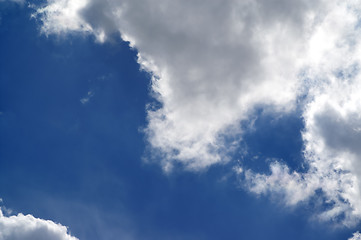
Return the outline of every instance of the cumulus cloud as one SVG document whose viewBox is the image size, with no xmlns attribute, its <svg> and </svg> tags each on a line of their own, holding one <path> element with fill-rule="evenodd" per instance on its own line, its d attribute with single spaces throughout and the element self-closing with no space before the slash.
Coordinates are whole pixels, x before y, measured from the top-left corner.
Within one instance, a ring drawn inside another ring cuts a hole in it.
<svg viewBox="0 0 361 240">
<path fill-rule="evenodd" d="M 31 215 L 25 215 L 21 214 L 10 216 L 5 216 L 0 208 L 0 240 L 50 240 L 48 239 L 57 240 L 78 240 L 78 238 L 72 236 L 68 233 L 68 229 L 64 226 L 49 220 L 45 220 L 37 218 Z"/>
<path fill-rule="evenodd" d="M 349 226 L 355 225 L 361 219 L 361 160 L 360 156 L 361 136 L 361 85 L 359 68 L 361 61 L 361 46 L 359 41 L 361 32 L 359 25 L 360 20 L 359 15 L 359 1 L 348 1 L 333 8 L 319 25 L 310 42 L 311 46 L 309 56 L 310 62 L 304 73 L 305 83 L 308 92 L 303 114 L 305 125 L 303 132 L 305 162 L 307 163 L 309 170 L 304 173 L 291 172 L 287 167 L 277 162 L 271 165 L 271 175 L 255 173 L 250 170 L 245 172 L 245 178 L 250 191 L 260 194 L 277 194 L 285 197 L 285 202 L 292 206 L 316 196 L 317 191 L 321 193 L 324 202 L 328 207 L 317 217 L 324 220 L 330 220 Z M 321 48 L 311 47 L 318 42 L 324 43 Z"/>
<path fill-rule="evenodd" d="M 227 162 L 233 147 L 241 137 L 229 142 L 229 136 L 241 136 L 241 121 L 247 119 L 258 105 L 276 112 L 290 112 L 299 104 L 303 112 L 305 127 L 302 134 L 304 142 L 304 158 L 309 170 L 301 173 L 292 171 L 284 164 L 272 163 L 270 176 L 247 170 L 237 172 L 244 175 L 245 183 L 249 190 L 258 194 L 281 194 L 288 205 L 296 205 L 320 194 L 329 207 L 320 213 L 319 218 L 338 221 L 348 225 L 354 224 L 361 218 L 361 161 L 360 157 L 361 131 L 361 87 L 359 70 L 361 53 L 360 42 L 360 0 L 292 0 L 235 0 L 213 1 L 155 0 L 48 0 L 46 4 L 38 9 L 35 16 L 42 21 L 42 31 L 46 34 L 59 34 L 78 33 L 95 35 L 97 42 L 104 42 L 115 33 L 119 33 L 123 40 L 138 51 L 138 64 L 152 76 L 152 94 L 160 102 L 160 108 L 149 106 L 146 133 L 153 152 L 161 156 L 161 164 L 165 170 L 170 170 L 175 162 L 182 163 L 187 169 L 198 170 L 214 164 Z"/>
<path fill-rule="evenodd" d="M 79 1 L 59 0 L 49 0 L 47 5 L 37 10 L 37 16 L 43 21 L 42 30 L 45 34 L 60 34 L 72 32 L 81 32 L 95 35 L 99 42 L 105 41 L 113 32 L 118 32 L 125 41 L 138 50 L 138 61 L 142 69 L 152 74 L 152 90 L 154 95 L 161 104 L 160 108 L 156 109 L 149 107 L 148 112 L 149 123 L 146 132 L 154 153 L 161 154 L 163 167 L 168 170 L 176 160 L 190 169 L 200 169 L 215 163 L 226 162 L 228 145 L 221 139 L 223 135 L 240 133 L 239 122 L 245 119 L 256 105 L 267 105 L 278 111 L 290 111 L 294 106 L 294 102 L 298 94 L 298 83 L 297 70 L 301 67 L 303 60 L 300 56 L 307 48 L 306 42 L 315 20 L 315 16 L 325 8 L 317 5 L 322 1 L 289 1 L 277 0 L 239 1 L 233 0 L 221 1 L 208 1 L 206 5 L 201 1 L 173 1 L 159 0 L 115 1 L 83 0 Z"/>
</svg>

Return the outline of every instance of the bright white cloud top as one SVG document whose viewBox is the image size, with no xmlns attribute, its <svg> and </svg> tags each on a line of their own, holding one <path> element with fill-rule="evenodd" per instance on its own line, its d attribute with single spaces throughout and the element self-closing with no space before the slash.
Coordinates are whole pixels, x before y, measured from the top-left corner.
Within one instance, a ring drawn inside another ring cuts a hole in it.
<svg viewBox="0 0 361 240">
<path fill-rule="evenodd" d="M 78 240 L 78 238 L 74 237 L 69 234 L 66 227 L 49 220 L 45 220 L 33 217 L 32 215 L 25 215 L 21 214 L 10 216 L 4 216 L 2 211 L 0 208 L 0 240 L 50 240 Z"/>
<path fill-rule="evenodd" d="M 290 172 L 287 166 L 277 163 L 271 165 L 272 175 L 263 175 L 247 170 L 242 172 L 251 191 L 260 194 L 281 194 L 290 206 L 307 200 L 321 192 L 323 198 L 331 206 L 319 215 L 319 219 L 336 220 L 346 225 L 354 225 L 361 217 L 361 161 L 360 157 L 361 135 L 361 80 L 359 70 L 361 60 L 360 29 L 360 0 L 318 0 L 314 1 L 302 0 L 287 1 L 283 0 L 226 0 L 222 1 L 110 0 L 48 0 L 47 4 L 38 9 L 36 16 L 43 22 L 42 31 L 46 34 L 86 33 L 95 35 L 98 42 L 106 41 L 112 33 L 117 33 L 134 48 L 138 51 L 138 61 L 141 68 L 152 74 L 152 91 L 162 107 L 148 110 L 149 125 L 146 130 L 149 142 L 154 152 L 160 156 L 162 166 L 166 171 L 171 169 L 174 163 L 180 163 L 190 170 L 201 170 L 213 164 L 220 164 L 229 161 L 230 152 L 240 139 L 230 142 L 224 141 L 224 137 L 241 135 L 241 121 L 249 118 L 257 106 L 279 113 L 290 113 L 297 105 L 302 108 L 305 125 L 303 136 L 305 151 L 305 161 L 310 169 L 304 173 Z"/>
<path fill-rule="evenodd" d="M 305 123 L 305 128 L 303 132 L 303 136 L 305 147 L 305 160 L 309 166 L 308 173 L 290 173 L 286 166 L 276 163 L 271 166 L 272 175 L 268 176 L 247 171 L 246 175 L 251 191 L 258 193 L 275 192 L 286 196 L 286 202 L 290 205 L 294 205 L 315 195 L 317 190 L 321 190 L 326 198 L 332 206 L 318 217 L 330 220 L 342 219 L 342 224 L 353 225 L 361 218 L 361 196 L 360 192 L 361 174 L 360 170 L 361 122 L 361 84 L 359 70 L 361 51 L 360 45 L 359 10 L 356 6 L 360 4 L 355 1 L 342 4 L 335 5 L 318 25 L 309 43 L 311 51 L 308 65 L 304 72 L 303 78 L 308 80 L 304 83 L 308 93 L 303 115 Z"/>
<path fill-rule="evenodd" d="M 357 232 L 353 234 L 353 237 L 348 239 L 349 240 L 360 240 L 361 238 L 361 234 L 358 232 Z"/>
</svg>

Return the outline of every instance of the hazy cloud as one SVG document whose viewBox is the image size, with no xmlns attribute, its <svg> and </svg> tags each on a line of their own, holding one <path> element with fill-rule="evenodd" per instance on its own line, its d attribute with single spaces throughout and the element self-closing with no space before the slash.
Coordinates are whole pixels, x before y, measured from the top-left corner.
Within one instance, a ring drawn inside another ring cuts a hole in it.
<svg viewBox="0 0 361 240">
<path fill-rule="evenodd" d="M 92 91 L 88 91 L 87 95 L 84 97 L 80 99 L 80 102 L 83 104 L 87 104 L 92 97 L 94 96 L 94 92 Z"/>
<path fill-rule="evenodd" d="M 0 4 L 2 2 L 8 2 L 6 1 L 10 2 L 14 2 L 19 4 L 23 4 L 27 1 L 25 0 L 0 0 Z"/>
</svg>

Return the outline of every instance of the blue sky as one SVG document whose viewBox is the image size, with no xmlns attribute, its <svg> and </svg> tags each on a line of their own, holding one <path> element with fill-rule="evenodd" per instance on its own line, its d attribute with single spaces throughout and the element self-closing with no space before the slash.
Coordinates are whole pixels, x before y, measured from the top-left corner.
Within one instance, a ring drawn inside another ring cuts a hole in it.
<svg viewBox="0 0 361 240">
<path fill-rule="evenodd" d="M 299 66 L 285 66 L 294 55 L 286 53 L 275 53 L 261 61 L 256 56 L 268 53 L 259 47 L 244 35 L 240 45 L 230 38 L 213 45 L 205 38 L 200 41 L 191 24 L 201 27 L 201 37 L 213 38 L 219 29 L 207 31 L 208 24 L 194 17 L 188 5 L 175 1 L 178 10 L 190 15 L 180 25 L 171 17 L 175 13 L 157 15 L 158 7 L 150 16 L 135 13 L 149 12 L 146 7 L 135 4 L 118 19 L 107 13 L 109 7 L 98 1 L 89 1 L 85 5 L 73 6 L 67 0 L 42 2 L 0 1 L 0 193 L 2 213 L 0 217 L 0 239 L 72 239 L 69 235 L 83 240 L 108 239 L 301 239 L 348 239 L 361 227 L 357 191 L 348 192 L 350 180 L 355 187 L 361 176 L 356 170 L 360 161 L 358 148 L 360 141 L 357 98 L 359 87 L 357 70 L 348 70 L 350 62 L 335 62 L 344 50 L 335 49 L 335 56 L 316 55 L 331 65 L 300 80 Z M 284 28 L 288 34 L 281 39 L 264 30 L 270 36 L 269 47 L 276 49 L 301 35 L 291 31 L 299 21 L 287 20 Z M 26 226 L 33 222 L 49 226 L 42 218 L 68 227 L 68 231 L 43 229 L 27 230 Z M 209 8 L 204 6 L 204 20 L 216 18 L 229 8 L 217 10 L 217 3 Z M 346 73 L 348 80 L 345 86 L 328 73 L 336 71 Z M 327 18 L 321 26 L 328 37 L 342 35 L 343 31 L 328 32 Z M 308 69 L 326 63 L 307 56 Z M 286 46 L 296 53 L 303 42 L 295 42 Z M 62 10 L 84 7 L 69 17 Z M 264 29 L 262 21 L 252 20 L 248 25 Z M 274 10 L 279 11 L 278 5 L 293 9 L 281 1 L 275 1 Z M 284 76 L 296 75 L 295 80 L 282 80 L 277 74 Z M 161 5 L 163 1 L 147 1 L 142 4 Z M 200 1 L 195 1 L 193 10 L 205 4 Z M 278 18 L 269 11 L 264 19 Z M 27 223 L 19 213 L 29 214 Z M 48 8 L 57 4 L 61 7 L 54 11 Z M 358 58 L 350 54 L 350 59 L 357 63 Z M 169 30 L 165 20 L 169 21 L 173 30 Z M 231 22 L 220 23 L 223 28 Z M 8 223 L 12 217 L 17 224 Z M 335 214 L 332 209 L 343 209 Z M 263 60 L 272 66 L 263 66 Z M 336 68 L 337 63 L 346 69 Z M 114 1 L 114 8 L 121 7 Z"/>
</svg>

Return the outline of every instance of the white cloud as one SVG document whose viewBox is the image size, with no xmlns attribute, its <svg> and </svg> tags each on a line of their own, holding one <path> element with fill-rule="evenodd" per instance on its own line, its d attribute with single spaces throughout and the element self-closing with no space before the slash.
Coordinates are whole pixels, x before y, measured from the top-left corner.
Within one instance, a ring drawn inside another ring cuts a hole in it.
<svg viewBox="0 0 361 240">
<path fill-rule="evenodd" d="M 318 218 L 324 220 L 331 220 L 349 226 L 355 225 L 361 218 L 361 159 L 360 155 L 361 137 L 361 77 L 359 69 L 361 61 L 361 30 L 359 26 L 360 16 L 359 1 L 347 1 L 330 11 L 319 26 L 311 39 L 309 56 L 310 62 L 304 76 L 309 81 L 305 82 L 308 94 L 303 114 L 305 125 L 303 132 L 305 162 L 308 164 L 309 170 L 305 173 L 290 172 L 286 166 L 278 163 L 271 164 L 271 175 L 253 173 L 252 171 L 247 171 L 245 175 L 250 190 L 258 194 L 276 194 L 284 196 L 285 201 L 290 205 L 295 205 L 314 196 L 317 190 L 321 191 L 322 198 L 329 207 L 319 214 Z M 318 42 L 325 43 L 320 48 Z"/>
<path fill-rule="evenodd" d="M 165 170 L 170 170 L 176 161 L 190 169 L 199 170 L 214 164 L 227 162 L 229 153 L 236 143 L 225 143 L 223 136 L 235 136 L 241 133 L 240 121 L 247 119 L 258 104 L 272 111 L 287 112 L 295 107 L 297 100 L 305 96 L 306 100 L 298 101 L 302 106 L 305 125 L 303 136 L 305 147 L 305 161 L 310 169 L 304 173 L 292 172 L 287 166 L 277 163 L 271 164 L 271 175 L 258 174 L 246 169 L 239 172 L 245 176 L 250 190 L 258 194 L 269 193 L 281 194 L 288 205 L 295 205 L 308 200 L 319 191 L 330 207 L 319 215 L 319 219 L 334 219 L 348 225 L 353 224 L 361 218 L 361 163 L 359 147 L 361 143 L 361 87 L 359 70 L 361 53 L 360 42 L 360 0 L 318 0 L 314 1 L 302 0 L 287 1 L 283 0 L 236 0 L 214 1 L 154 0 L 78 0 L 49 0 L 45 7 L 39 8 L 36 16 L 43 21 L 42 30 L 45 34 L 65 34 L 75 32 L 95 35 L 98 42 L 106 41 L 112 33 L 118 32 L 125 41 L 138 50 L 138 62 L 142 68 L 152 74 L 152 92 L 162 105 L 159 109 L 148 108 L 149 123 L 146 132 L 153 151 L 161 155 L 161 163 Z"/>
<path fill-rule="evenodd" d="M 139 51 L 138 61 L 142 68 L 153 75 L 152 90 L 163 106 L 159 109 L 148 109 L 149 124 L 146 130 L 149 141 L 154 151 L 162 155 L 162 166 L 169 170 L 175 161 L 181 162 L 190 169 L 200 169 L 215 163 L 227 162 L 227 146 L 222 139 L 223 134 L 240 133 L 239 122 L 245 119 L 257 104 L 265 104 L 277 111 L 287 111 L 293 108 L 298 91 L 298 70 L 304 60 L 300 57 L 305 50 L 309 32 L 313 27 L 316 15 L 325 8 L 317 5 L 323 1 L 288 1 L 278 0 L 270 2 L 265 0 L 251 1 L 239 1 L 233 0 L 221 1 L 180 1 L 153 0 L 123 1 L 111 0 L 107 1 L 91 0 L 74 1 L 64 0 L 49 0 L 46 6 L 39 9 L 37 15 L 43 22 L 42 31 L 47 34 L 60 34 L 72 32 L 93 33 L 100 42 L 106 40 L 110 33 L 119 32 L 124 40 L 129 41 L 130 45 Z"/>
<path fill-rule="evenodd" d="M 25 215 L 21 214 L 10 216 L 4 216 L 2 211 L 0 208 L 0 240 L 50 240 L 78 240 L 77 238 L 70 235 L 66 227 L 49 220 L 45 220 L 33 217 L 32 215 Z"/>
<path fill-rule="evenodd" d="M 349 240 L 361 240 L 361 234 L 358 232 L 357 232 L 353 234 L 353 237 L 348 239 Z"/>
<path fill-rule="evenodd" d="M 68 31 L 91 32 L 92 30 L 91 26 L 84 21 L 82 19 L 79 15 L 79 11 L 83 9 L 87 4 L 87 0 L 67 1 L 60 1 L 52 0 L 54 1 L 49 1 L 47 6 L 41 9 L 38 9 L 37 14 L 41 14 L 43 18 L 43 24 L 42 28 L 44 33 L 54 33 L 59 34 L 64 33 Z"/>
<path fill-rule="evenodd" d="M 80 99 L 80 102 L 83 104 L 87 104 L 92 97 L 94 96 L 94 92 L 90 90 L 89 92 L 88 90 L 87 96 L 83 98 Z"/>
<path fill-rule="evenodd" d="M 271 175 L 267 175 L 251 172 L 253 171 L 248 170 L 244 172 L 245 177 L 247 186 L 247 189 L 257 194 L 262 194 L 266 193 L 275 194 L 275 193 L 281 195 L 285 200 L 287 205 L 291 206 L 309 199 L 319 187 L 319 179 L 315 178 L 311 179 L 307 178 L 307 181 L 305 181 L 305 175 L 295 172 L 290 172 L 289 168 L 286 166 L 277 162 L 273 162 L 270 167 L 271 171 Z M 314 176 L 311 173 L 310 177 Z"/>
</svg>

